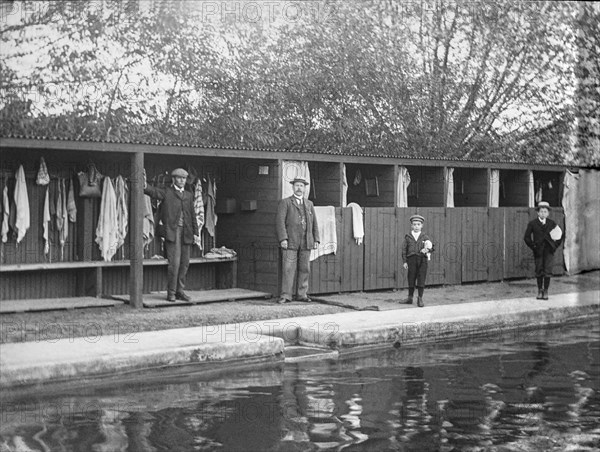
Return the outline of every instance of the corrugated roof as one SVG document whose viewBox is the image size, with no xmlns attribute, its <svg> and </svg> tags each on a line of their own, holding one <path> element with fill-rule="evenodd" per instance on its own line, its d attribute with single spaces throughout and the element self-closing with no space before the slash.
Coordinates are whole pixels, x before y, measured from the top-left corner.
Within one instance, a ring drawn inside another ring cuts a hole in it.
<svg viewBox="0 0 600 452">
<path fill-rule="evenodd" d="M 267 148 L 252 148 L 246 147 L 226 146 L 214 144 L 182 143 L 166 143 L 147 141 L 119 140 L 112 139 L 102 140 L 96 140 L 88 138 L 80 138 L 76 139 L 59 137 L 37 136 L 30 136 L 14 134 L 0 134 L 0 138 L 13 139 L 21 139 L 47 141 L 84 142 L 96 143 L 146 145 L 169 147 L 188 147 L 202 149 L 216 149 L 244 151 L 255 151 L 279 153 L 308 153 L 312 154 L 361 157 L 376 157 L 415 160 L 448 161 L 479 163 L 510 164 L 535 165 L 538 166 L 555 166 L 564 167 L 570 165 L 530 161 L 490 159 L 477 159 L 442 157 L 420 156 L 419 157 L 399 154 L 383 153 L 368 153 L 336 151 L 334 150 L 326 151 L 310 149 L 299 150 L 295 149 Z"/>
</svg>

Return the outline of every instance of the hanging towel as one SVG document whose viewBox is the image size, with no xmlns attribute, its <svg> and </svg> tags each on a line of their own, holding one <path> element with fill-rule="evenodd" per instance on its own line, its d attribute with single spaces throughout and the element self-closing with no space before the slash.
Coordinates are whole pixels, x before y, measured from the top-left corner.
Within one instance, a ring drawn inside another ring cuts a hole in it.
<svg viewBox="0 0 600 452">
<path fill-rule="evenodd" d="M 8 188 L 6 184 L 4 185 L 3 192 L 2 202 L 3 206 L 3 216 L 1 230 L 2 242 L 5 243 L 8 241 L 9 222 L 10 212 L 10 203 L 8 193 Z"/>
<path fill-rule="evenodd" d="M 49 190 L 47 186 L 45 194 L 43 212 L 43 219 L 42 223 L 43 227 L 44 251 L 44 255 L 48 255 L 49 251 L 49 226 L 51 219 L 50 211 Z"/>
<path fill-rule="evenodd" d="M 127 236 L 128 228 L 128 188 L 122 176 L 120 174 L 115 181 L 116 212 L 117 236 L 116 249 L 122 247 L 125 242 L 125 237 Z"/>
<path fill-rule="evenodd" d="M 154 217 L 152 209 L 152 200 L 150 196 L 144 194 L 144 208 L 143 231 L 143 243 L 144 249 L 147 249 L 150 244 L 154 239 Z"/>
<path fill-rule="evenodd" d="M 304 161 L 288 161 L 284 160 L 282 163 L 282 178 L 281 182 L 282 192 L 282 199 L 292 196 L 293 192 L 293 187 L 290 182 L 297 178 L 302 178 L 309 182 L 311 181 L 310 176 L 310 172 L 308 162 Z M 304 193 L 305 198 L 308 198 L 309 192 L 308 186 Z"/>
<path fill-rule="evenodd" d="M 58 187 L 56 205 L 56 224 L 59 236 L 59 240 L 61 256 L 61 261 L 64 260 L 64 246 L 68 237 L 68 215 L 66 199 L 67 195 L 65 189 L 65 182 L 64 178 L 60 178 L 58 182 Z"/>
<path fill-rule="evenodd" d="M 449 207 L 451 208 L 455 207 L 454 202 L 454 185 L 453 176 L 454 168 L 444 167 L 444 178 L 446 186 L 447 195 L 446 198 L 445 207 Z"/>
<path fill-rule="evenodd" d="M 364 237 L 363 213 L 363 209 L 356 203 L 349 203 L 348 207 L 352 208 L 353 230 L 353 236 L 355 240 L 357 245 L 362 245 Z"/>
<path fill-rule="evenodd" d="M 321 240 L 317 249 L 312 249 L 310 255 L 310 261 L 312 261 L 323 255 L 332 254 L 336 254 L 337 248 L 337 236 L 336 227 L 335 208 L 332 206 L 314 206 L 316 220 L 318 225 L 319 236 Z"/>
<path fill-rule="evenodd" d="M 342 203 L 341 207 L 346 207 L 347 205 L 347 200 L 348 184 L 346 170 L 346 165 L 342 163 Z"/>
<path fill-rule="evenodd" d="M 362 180 L 362 175 L 360 169 L 357 169 L 355 175 L 355 177 L 353 183 L 355 186 L 359 185 Z"/>
<path fill-rule="evenodd" d="M 202 184 L 200 179 L 198 179 L 196 185 L 194 193 L 194 208 L 196 219 L 198 226 L 198 236 L 194 237 L 194 241 L 201 251 L 203 249 L 201 239 L 201 232 L 204 225 L 205 217 Z"/>
<path fill-rule="evenodd" d="M 72 177 L 69 180 L 69 190 L 67 200 L 67 208 L 68 218 L 70 222 L 75 223 L 77 218 L 77 210 L 74 195 L 74 187 Z"/>
<path fill-rule="evenodd" d="M 528 207 L 533 208 L 535 207 L 535 193 L 534 178 L 533 171 L 529 170 L 527 171 L 528 179 Z"/>
<path fill-rule="evenodd" d="M 215 212 L 216 196 L 216 181 L 209 179 L 208 183 L 207 192 L 207 202 L 206 206 L 205 215 L 206 224 L 205 225 L 208 232 L 212 237 L 215 237 L 215 231 L 217 223 L 218 218 Z"/>
<path fill-rule="evenodd" d="M 16 183 L 14 195 L 14 199 L 16 208 L 16 214 L 15 229 L 17 233 L 17 243 L 20 243 L 25 235 L 30 226 L 30 218 L 29 203 L 24 170 L 22 165 L 20 165 L 16 174 Z"/>
<path fill-rule="evenodd" d="M 37 184 L 42 186 L 47 185 L 49 184 L 50 180 L 49 174 L 47 168 L 45 161 L 43 157 L 41 157 L 40 161 L 40 165 L 37 176 L 36 181 Z"/>
<path fill-rule="evenodd" d="M 537 203 L 542 201 L 543 199 L 543 188 L 541 183 L 540 183 L 536 192 L 535 197 L 535 202 Z M 532 206 L 535 207 L 535 206 L 536 205 Z"/>
<path fill-rule="evenodd" d="M 103 187 L 100 210 L 96 232 L 96 242 L 100 249 L 102 257 L 104 261 L 110 261 L 116 252 L 118 240 L 117 209 L 117 200 L 114 188 L 110 177 L 105 176 L 103 183 Z"/>
<path fill-rule="evenodd" d="M 398 179 L 397 186 L 397 207 L 408 207 L 408 198 L 407 189 L 410 184 L 411 180 L 410 175 L 407 168 L 402 165 L 399 169 Z"/>
<path fill-rule="evenodd" d="M 500 187 L 500 175 L 499 170 L 495 169 L 490 170 L 489 189 L 488 207 L 499 207 Z"/>
</svg>

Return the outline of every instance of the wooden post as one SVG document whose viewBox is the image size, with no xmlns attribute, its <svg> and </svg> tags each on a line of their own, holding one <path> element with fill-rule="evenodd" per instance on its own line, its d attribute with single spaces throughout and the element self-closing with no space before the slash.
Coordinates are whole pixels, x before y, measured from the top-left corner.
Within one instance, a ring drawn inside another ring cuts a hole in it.
<svg viewBox="0 0 600 452">
<path fill-rule="evenodd" d="M 143 171 L 144 167 L 144 156 L 143 152 L 137 152 L 132 155 L 130 166 L 131 197 L 129 221 L 130 253 L 130 305 L 138 309 L 143 307 L 142 293 L 143 289 L 143 245 L 144 191 Z"/>
<path fill-rule="evenodd" d="M 398 195 L 398 183 L 400 171 L 400 165 L 396 164 L 394 167 L 393 189 L 394 190 L 393 201 L 393 207 L 398 207 L 399 196 Z"/>
</svg>

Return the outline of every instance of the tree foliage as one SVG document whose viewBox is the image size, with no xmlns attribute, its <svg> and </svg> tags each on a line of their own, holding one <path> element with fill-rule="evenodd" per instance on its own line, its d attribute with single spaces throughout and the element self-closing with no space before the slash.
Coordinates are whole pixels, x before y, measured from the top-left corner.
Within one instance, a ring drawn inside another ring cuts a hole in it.
<svg viewBox="0 0 600 452">
<path fill-rule="evenodd" d="M 124 2 L 4 2 L 0 72 L 3 92 L 0 117 L 3 134 L 83 139 L 289 149 L 395 155 L 556 162 L 598 163 L 598 64 L 600 52 L 597 35 L 598 9 L 591 3 L 543 2 L 398 2 L 394 0 L 366 0 L 354 2 L 302 1 L 282 10 L 279 2 L 233 2 L 234 8 L 223 11 L 227 2 L 143 1 L 131 0 Z"/>
</svg>

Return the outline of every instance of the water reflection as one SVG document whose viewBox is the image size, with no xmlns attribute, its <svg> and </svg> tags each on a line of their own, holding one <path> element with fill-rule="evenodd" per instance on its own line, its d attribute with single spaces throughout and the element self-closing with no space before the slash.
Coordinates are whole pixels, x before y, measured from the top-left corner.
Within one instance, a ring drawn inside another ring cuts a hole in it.
<svg viewBox="0 0 600 452">
<path fill-rule="evenodd" d="M 193 376 L 169 379 L 167 383 L 69 391 L 25 397 L 3 394 L 0 451 L 213 451 L 310 451 L 314 450 L 375 451 L 395 450 L 418 451 L 491 450 L 521 451 L 600 450 L 599 342 L 600 328 L 594 325 L 577 325 L 571 327 L 528 334 L 526 338 L 506 338 L 387 351 L 333 361 L 287 364 L 281 368 L 233 374 L 210 382 Z"/>
</svg>

